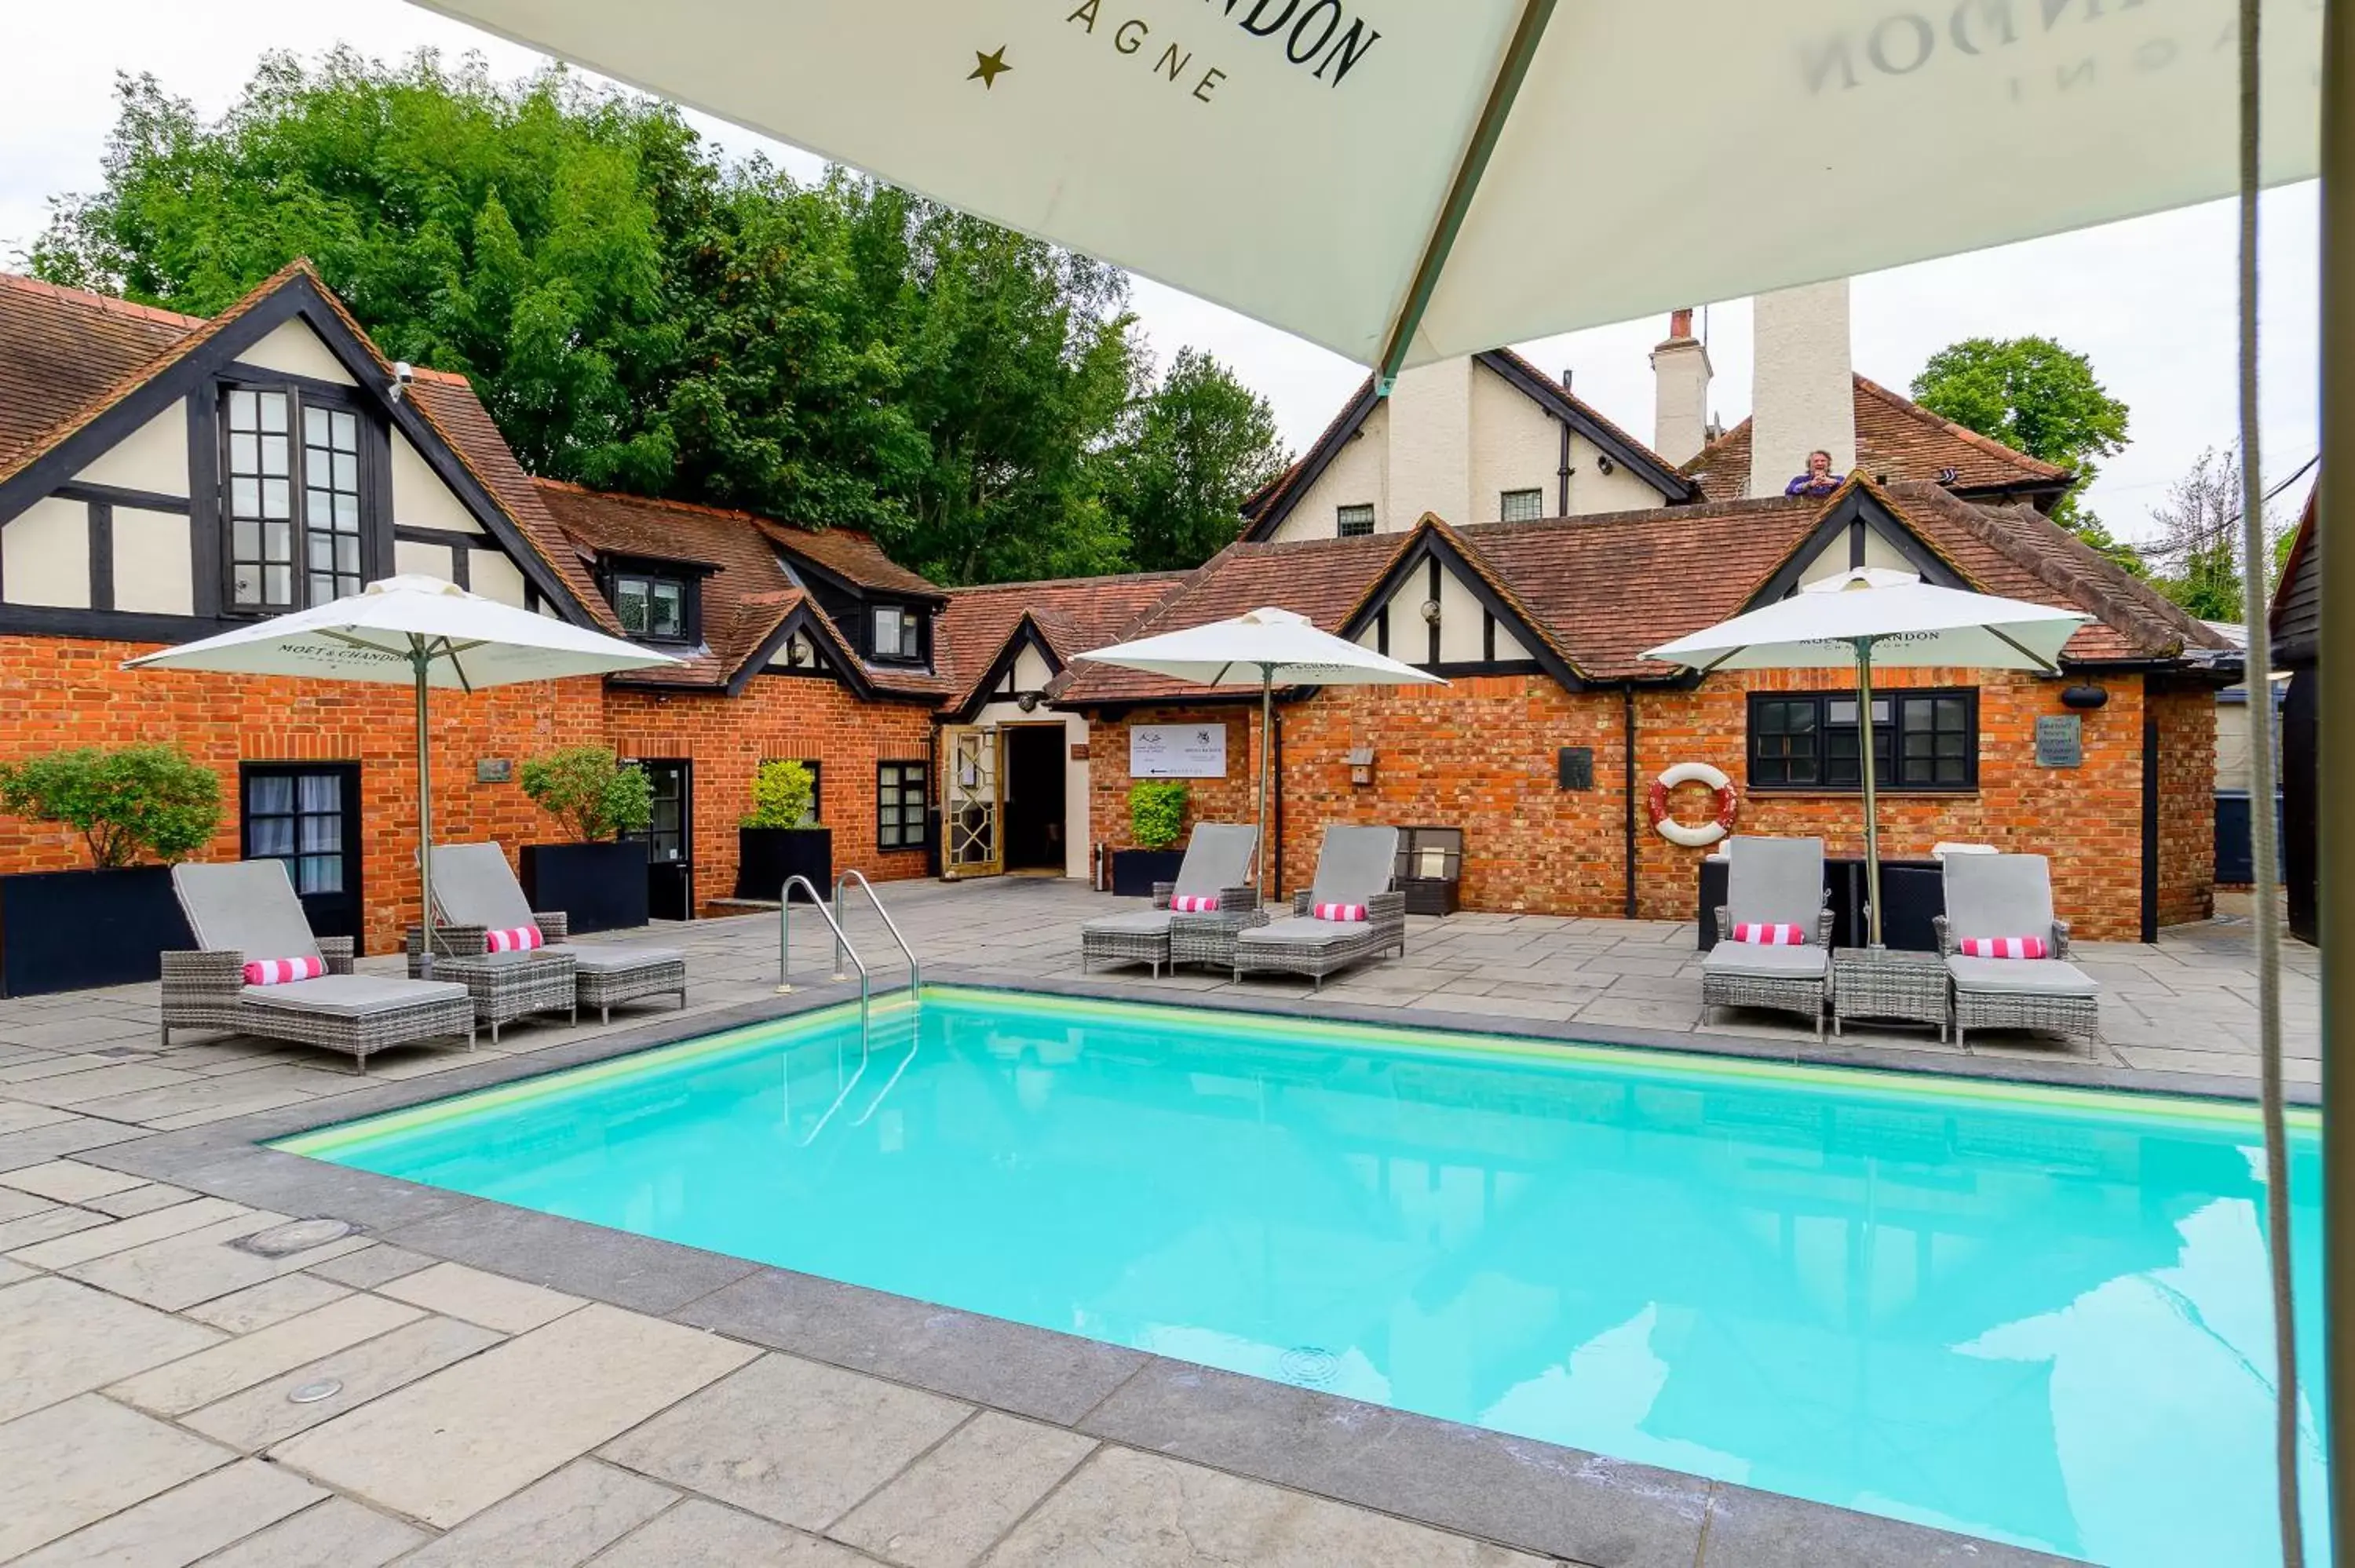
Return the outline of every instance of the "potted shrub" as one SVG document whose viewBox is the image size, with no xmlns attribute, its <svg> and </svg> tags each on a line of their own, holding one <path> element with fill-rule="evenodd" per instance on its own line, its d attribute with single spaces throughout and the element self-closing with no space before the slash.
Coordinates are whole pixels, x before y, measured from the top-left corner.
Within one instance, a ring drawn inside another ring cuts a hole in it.
<svg viewBox="0 0 2355 1568">
<path fill-rule="evenodd" d="M 218 776 L 172 746 L 141 746 L 110 752 L 83 747 L 0 766 L 0 809 L 18 817 L 66 826 L 79 833 L 92 863 L 91 869 L 0 876 L 0 993 L 16 996 L 156 980 L 163 950 L 183 950 L 195 945 L 169 882 L 169 863 L 184 860 L 208 843 L 220 825 L 223 813 Z"/>
<path fill-rule="evenodd" d="M 1174 881 L 1184 856 L 1179 842 L 1183 831 L 1188 788 L 1181 781 L 1146 780 L 1134 784 L 1129 795 L 1132 840 L 1136 847 L 1113 852 L 1113 892 L 1120 895 L 1149 896 L 1155 882 Z"/>
<path fill-rule="evenodd" d="M 754 776 L 751 808 L 740 822 L 738 871 L 734 895 L 741 899 L 775 899 L 791 875 L 805 875 L 823 898 L 830 891 L 833 875 L 830 829 L 818 825 L 815 818 L 815 780 L 810 769 L 800 761 L 779 759 L 761 763 Z"/>
<path fill-rule="evenodd" d="M 523 792 L 562 823 L 571 842 L 525 846 L 521 853 L 521 883 L 534 910 L 565 912 L 574 933 L 641 927 L 648 920 L 647 849 L 645 842 L 621 836 L 645 831 L 651 817 L 651 786 L 643 770 L 620 764 L 613 751 L 590 745 L 566 748 L 524 762 L 517 774 Z"/>
</svg>

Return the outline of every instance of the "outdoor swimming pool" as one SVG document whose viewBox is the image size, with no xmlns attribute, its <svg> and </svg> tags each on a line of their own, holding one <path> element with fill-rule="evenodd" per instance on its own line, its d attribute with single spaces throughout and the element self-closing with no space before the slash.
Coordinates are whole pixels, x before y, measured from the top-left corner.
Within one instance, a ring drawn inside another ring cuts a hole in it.
<svg viewBox="0 0 2355 1568">
<path fill-rule="evenodd" d="M 856 1008 L 730 1033 L 284 1140 L 280 1147 L 340 1163 L 935 1302 L 1494 1429 L 2130 1568 L 2263 1561 L 2272 1545 L 2270 1340 L 2255 1113 L 2238 1107 L 939 988 L 879 1016 L 863 1067 Z M 2306 1115 L 2292 1128 L 2300 1290 L 2319 1301 L 2318 1132 Z M 2305 1471 L 2310 1543 L 2323 1541 L 2320 1439 L 2310 1416 Z M 2307 1368 L 2321 1365 L 2312 1320 L 2300 1323 Z"/>
</svg>

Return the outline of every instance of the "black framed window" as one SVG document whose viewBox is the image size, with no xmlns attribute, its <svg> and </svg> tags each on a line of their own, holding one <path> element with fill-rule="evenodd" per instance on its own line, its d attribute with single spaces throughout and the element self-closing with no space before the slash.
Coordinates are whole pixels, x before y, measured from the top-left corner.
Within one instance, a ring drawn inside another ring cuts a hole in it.
<svg viewBox="0 0 2355 1568">
<path fill-rule="evenodd" d="M 613 602 L 615 613 L 626 634 L 649 641 L 683 641 L 690 640 L 690 590 L 687 579 L 637 571 L 618 571 L 613 575 Z"/>
<path fill-rule="evenodd" d="M 1369 503 L 1340 505 L 1337 509 L 1337 537 L 1355 537 L 1370 535 L 1375 530 L 1375 507 Z"/>
<path fill-rule="evenodd" d="M 928 813 L 930 763 L 925 761 L 889 761 L 878 763 L 878 846 L 879 850 L 913 850 L 929 846 Z"/>
<path fill-rule="evenodd" d="M 1542 490 L 1532 488 L 1504 491 L 1500 496 L 1500 521 L 1510 523 L 1535 521 L 1541 516 Z"/>
<path fill-rule="evenodd" d="M 346 882 L 346 814 L 342 779 L 332 768 L 313 773 L 256 772 L 245 778 L 243 809 L 244 856 L 248 859 L 273 858 L 283 862 L 298 895 L 343 893 Z"/>
<path fill-rule="evenodd" d="M 1749 780 L 1753 789 L 1861 789 L 1859 703 L 1854 694 L 1834 693 L 1753 693 L 1749 698 L 1748 732 Z M 1872 728 L 1876 783 L 1883 789 L 1932 790 L 1977 789 L 1977 693 L 1968 688 L 1881 693 L 1873 698 Z"/>
<path fill-rule="evenodd" d="M 876 606 L 871 612 L 871 646 L 873 658 L 890 661 L 916 661 L 922 657 L 919 620 L 915 614 L 905 607 L 891 605 Z"/>
<path fill-rule="evenodd" d="M 229 385 L 222 389 L 220 429 L 229 609 L 273 614 L 357 593 L 365 581 L 364 542 L 368 509 L 362 469 L 360 418 L 357 409 L 320 391 Z"/>
</svg>

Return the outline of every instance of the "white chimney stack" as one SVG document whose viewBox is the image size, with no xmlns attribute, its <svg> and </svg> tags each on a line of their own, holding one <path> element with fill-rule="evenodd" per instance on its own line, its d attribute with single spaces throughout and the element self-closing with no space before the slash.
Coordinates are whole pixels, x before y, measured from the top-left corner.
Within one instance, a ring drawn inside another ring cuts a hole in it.
<svg viewBox="0 0 2355 1568">
<path fill-rule="evenodd" d="M 1698 453 L 1708 441 L 1708 397 L 1712 371 L 1706 346 L 1692 334 L 1693 310 L 1687 308 L 1672 312 L 1668 337 L 1652 350 L 1651 360 L 1656 380 L 1656 413 L 1653 450 L 1671 465 L 1679 465 Z"/>
<path fill-rule="evenodd" d="M 1751 497 L 1781 495 L 1790 479 L 1807 471 L 1810 453 L 1818 448 L 1830 452 L 1832 472 L 1844 477 L 1857 466 L 1849 281 L 1844 278 L 1757 296 L 1753 302 L 1754 321 Z"/>
<path fill-rule="evenodd" d="M 1472 391 L 1475 361 L 1461 355 L 1401 373 L 1388 400 L 1388 514 L 1380 524 L 1383 532 L 1411 530 L 1427 511 L 1455 525 L 1485 520 L 1474 513 L 1472 500 Z"/>
</svg>

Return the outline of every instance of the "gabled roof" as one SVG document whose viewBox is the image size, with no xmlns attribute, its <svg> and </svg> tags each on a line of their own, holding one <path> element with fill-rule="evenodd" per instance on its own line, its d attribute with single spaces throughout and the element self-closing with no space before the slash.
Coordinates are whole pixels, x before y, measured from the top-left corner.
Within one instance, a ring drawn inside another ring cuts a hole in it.
<svg viewBox="0 0 2355 1568">
<path fill-rule="evenodd" d="M 860 590 L 904 596 L 936 603 L 944 599 L 943 590 L 932 582 L 890 560 L 869 535 L 856 530 L 831 527 L 821 530 L 799 527 L 742 512 L 724 514 L 750 518 L 771 541 L 794 556 Z"/>
<path fill-rule="evenodd" d="M 990 585 L 953 590 L 934 629 L 935 664 L 954 693 L 949 705 L 961 711 L 977 705 L 981 687 L 998 668 L 1011 642 L 1026 625 L 1034 630 L 1060 669 L 1081 652 L 1121 641 L 1129 627 L 1188 573 L 1158 572 L 1086 578 Z"/>
<path fill-rule="evenodd" d="M 0 482 L 48 488 L 36 468 L 86 462 L 77 450 L 109 440 L 101 422 L 135 409 L 144 419 L 161 410 L 145 407 L 208 364 L 207 349 L 226 359 L 233 344 L 282 320 L 304 313 L 328 349 L 352 369 L 365 397 L 373 395 L 427 461 L 474 505 L 510 547 L 524 552 L 517 565 L 559 604 L 569 597 L 589 619 L 607 630 L 616 630 L 601 599 L 556 536 L 505 442 L 464 377 L 421 370 L 410 398 L 398 406 L 383 399 L 391 366 L 307 260 L 298 260 L 275 273 L 212 319 L 189 316 L 0 273 Z"/>
<path fill-rule="evenodd" d="M 1742 612 L 1800 555 L 1828 516 L 1863 504 L 1921 544 L 1927 562 L 1977 591 L 2081 609 L 2091 618 L 2064 652 L 2071 663 L 2231 661 L 2232 651 L 2222 637 L 2030 507 L 1973 505 L 1934 483 L 1874 484 L 1854 477 L 1829 499 L 1762 498 L 1533 522 L 1452 527 L 1429 516 L 1410 533 L 1277 544 L 1237 543 L 1180 582 L 1127 633 L 1136 637 L 1219 620 L 1265 604 L 1295 610 L 1327 630 L 1346 633 L 1394 567 L 1435 542 L 1446 544 L 1581 681 L 1605 682 L 1679 680 L 1683 671 L 1642 658 L 1644 651 Z M 1056 682 L 1055 700 L 1074 706 L 1204 700 L 1205 689 L 1135 672 L 1082 662 Z"/>
<path fill-rule="evenodd" d="M 2024 499 L 2048 509 L 2072 483 L 2072 471 L 2034 458 L 1939 416 L 1859 374 L 1854 376 L 1857 468 L 1878 482 L 1938 483 L 1948 470 L 1955 474 L 1949 488 L 1970 500 Z M 1680 470 L 1711 500 L 1742 499 L 1750 481 L 1753 421 L 1746 418 L 1687 461 Z"/>
<path fill-rule="evenodd" d="M 1697 498 L 1699 488 L 1656 452 L 1511 350 L 1493 350 L 1471 357 L 1536 403 L 1550 417 L 1563 422 L 1660 492 L 1672 503 Z M 1246 524 L 1241 537 L 1248 543 L 1266 540 L 1346 443 L 1356 436 L 1379 403 L 1370 376 L 1357 389 L 1327 428 L 1294 464 L 1247 497 L 1240 509 Z"/>
<path fill-rule="evenodd" d="M 864 662 L 851 651 L 855 644 L 792 576 L 778 552 L 825 538 L 835 546 L 833 558 L 864 565 L 862 551 L 840 547 L 845 540 L 856 541 L 879 559 L 881 554 L 863 534 L 822 535 L 793 528 L 747 512 L 599 491 L 544 478 L 529 482 L 563 536 L 589 555 L 691 562 L 716 568 L 700 582 L 702 644 L 678 664 L 629 674 L 629 683 L 738 692 L 771 659 L 792 623 L 809 626 L 828 660 L 859 693 L 935 699 L 947 695 L 950 683 L 931 673 Z M 941 590 L 915 577 L 933 599 Z"/>
<path fill-rule="evenodd" d="M 2320 479 L 2318 475 L 2307 497 L 2288 558 L 2285 562 L 2268 618 L 2275 663 L 2286 668 L 2309 666 L 2318 662 L 2322 611 L 2322 541 L 2318 521 Z"/>
</svg>

